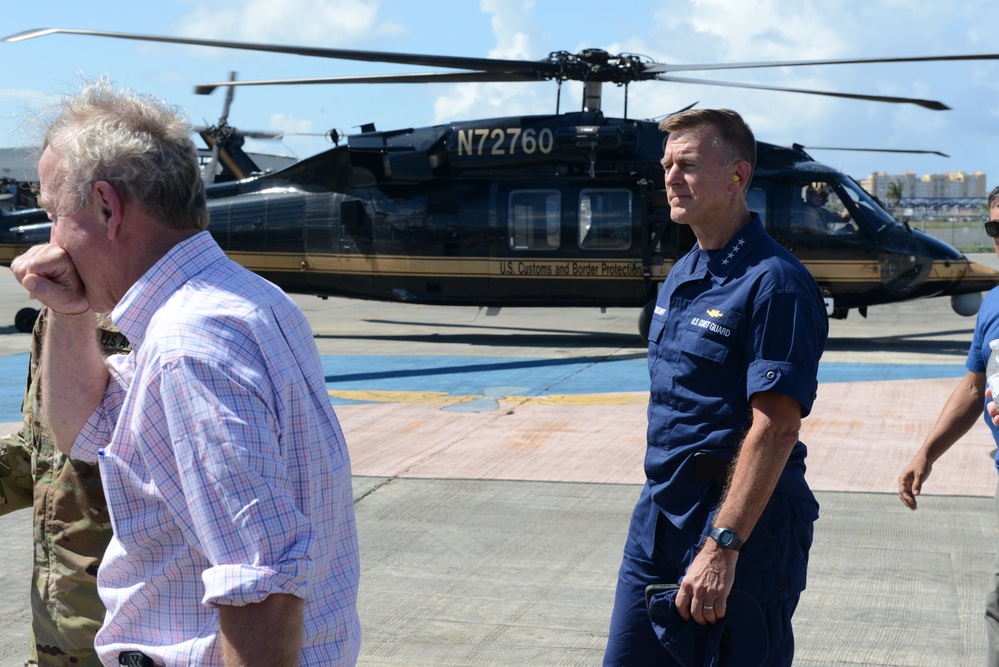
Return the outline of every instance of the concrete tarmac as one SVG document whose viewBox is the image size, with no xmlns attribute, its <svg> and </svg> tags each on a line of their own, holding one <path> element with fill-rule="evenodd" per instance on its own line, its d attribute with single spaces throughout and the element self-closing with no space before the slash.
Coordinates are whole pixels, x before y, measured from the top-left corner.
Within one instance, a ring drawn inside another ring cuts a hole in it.
<svg viewBox="0 0 999 667">
<path fill-rule="evenodd" d="M 364 636 L 359 665 L 600 665 L 627 522 L 643 481 L 646 394 L 645 351 L 635 335 L 637 313 L 627 309 L 508 309 L 493 318 L 478 310 L 296 297 L 312 323 L 332 398 L 350 447 L 362 561 L 360 607 Z M 976 666 L 984 662 L 982 596 L 999 537 L 992 495 L 996 485 L 992 438 L 982 422 L 937 463 L 914 514 L 897 501 L 895 480 L 926 434 L 963 370 L 974 319 L 955 316 L 945 298 L 872 308 L 866 321 L 853 311 L 846 321 L 833 321 L 815 410 L 803 423 L 802 439 L 809 445 L 809 480 L 822 506 L 810 563 L 808 588 L 796 613 L 797 665 Z M 0 517 L 5 567 L 0 573 L 0 666 L 22 664 L 29 636 L 28 582 L 31 564 L 31 514 L 23 511 Z M 0 424 L 13 429 L 29 338 L 12 330 L 14 312 L 28 304 L 5 268 L 0 279 Z M 995 265 L 995 257 L 980 255 L 974 260 Z"/>
</svg>

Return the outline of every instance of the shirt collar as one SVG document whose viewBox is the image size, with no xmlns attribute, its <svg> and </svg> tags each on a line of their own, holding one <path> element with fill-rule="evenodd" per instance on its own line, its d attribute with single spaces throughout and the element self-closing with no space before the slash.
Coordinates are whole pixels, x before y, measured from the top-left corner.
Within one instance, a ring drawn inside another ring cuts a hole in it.
<svg viewBox="0 0 999 667">
<path fill-rule="evenodd" d="M 757 213 L 750 212 L 750 221 L 735 234 L 724 247 L 715 253 L 706 267 L 707 271 L 717 278 L 723 281 L 734 272 L 736 268 L 742 264 L 751 253 L 751 249 L 762 239 L 765 233 L 761 219 Z"/>
<path fill-rule="evenodd" d="M 139 350 L 152 317 L 167 299 L 195 275 L 211 264 L 225 258 L 224 254 L 209 232 L 202 231 L 174 246 L 133 284 L 111 313 L 112 320 L 129 341 L 133 349 Z"/>
</svg>

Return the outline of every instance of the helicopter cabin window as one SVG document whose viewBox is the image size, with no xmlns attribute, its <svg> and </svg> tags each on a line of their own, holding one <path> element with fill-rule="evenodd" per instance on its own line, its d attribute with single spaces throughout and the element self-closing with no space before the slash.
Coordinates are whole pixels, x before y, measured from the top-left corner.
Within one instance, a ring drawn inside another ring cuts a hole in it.
<svg viewBox="0 0 999 667">
<path fill-rule="evenodd" d="M 798 235 L 849 235 L 856 234 L 858 229 L 857 224 L 853 221 L 850 208 L 844 203 L 844 192 L 833 183 L 822 181 L 797 183 L 792 190 L 792 233 Z M 851 199 L 847 193 L 845 199 Z"/>
<path fill-rule="evenodd" d="M 585 189 L 580 194 L 578 216 L 578 242 L 581 249 L 593 250 L 626 249 L 631 246 L 632 216 L 632 200 L 631 191 L 624 189 L 607 190 L 595 189 Z"/>
<path fill-rule="evenodd" d="M 511 192 L 509 199 L 508 228 L 509 248 L 516 250 L 550 250 L 559 248 L 561 240 L 561 196 L 559 190 L 520 190 Z"/>
</svg>

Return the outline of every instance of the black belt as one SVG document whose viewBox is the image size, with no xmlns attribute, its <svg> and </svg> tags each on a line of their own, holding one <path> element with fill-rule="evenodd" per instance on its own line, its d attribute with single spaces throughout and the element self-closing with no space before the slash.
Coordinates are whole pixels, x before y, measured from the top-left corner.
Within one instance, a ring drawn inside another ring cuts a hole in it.
<svg viewBox="0 0 999 667">
<path fill-rule="evenodd" d="M 716 484 L 721 488 L 725 488 L 728 482 L 731 461 L 726 459 L 720 458 L 706 452 L 697 452 L 693 455 L 694 461 L 694 467 L 695 481 L 699 483 L 707 483 L 712 482 Z"/>
<path fill-rule="evenodd" d="M 139 651 L 125 651 L 118 654 L 118 664 L 122 666 L 131 667 L 155 667 L 155 664 L 151 658 Z"/>
</svg>

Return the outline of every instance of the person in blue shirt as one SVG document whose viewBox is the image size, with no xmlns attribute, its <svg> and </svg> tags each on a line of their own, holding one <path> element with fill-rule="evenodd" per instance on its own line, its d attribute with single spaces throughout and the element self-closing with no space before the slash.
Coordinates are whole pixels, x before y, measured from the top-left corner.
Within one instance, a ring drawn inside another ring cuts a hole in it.
<svg viewBox="0 0 999 667">
<path fill-rule="evenodd" d="M 991 350 L 990 343 L 999 338 L 999 288 L 993 288 L 985 297 L 978 313 L 972 341 L 965 365 L 968 371 L 955 388 L 943 407 L 934 426 L 911 461 L 899 476 L 898 484 L 900 500 L 911 510 L 917 510 L 917 497 L 932 470 L 933 463 L 973 427 L 976 421 L 984 416 L 995 440 L 999 445 L 999 429 L 987 413 L 986 382 L 986 369 Z M 987 666 L 999 667 L 999 555 L 997 555 L 986 596 L 985 612 L 987 643 Z M 991 191 L 988 200 L 990 221 L 985 223 L 985 231 L 993 240 L 997 254 L 999 254 L 999 186 Z M 999 488 L 995 500 L 999 504 Z M 999 469 L 999 454 L 995 463 Z"/>
<path fill-rule="evenodd" d="M 755 138 L 739 114 L 730 110 L 694 109 L 669 116 L 659 128 L 669 133 L 662 162 L 672 221 L 690 226 L 698 244 L 673 267 L 659 292 L 649 336 L 650 393 L 645 471 L 648 478 L 634 510 L 620 570 L 604 665 L 678 665 L 658 637 L 646 609 L 645 588 L 649 584 L 680 583 L 674 606 L 683 620 L 709 627 L 725 619 L 729 595 L 735 588 L 752 597 L 760 607 L 767 625 L 768 665 L 790 665 L 793 657 L 792 615 L 805 584 L 806 565 L 819 506 L 804 480 L 805 447 L 799 440 L 800 420 L 810 412 L 817 390 L 817 368 L 829 331 L 821 290 L 800 262 L 765 233 L 761 219 L 747 208 L 746 193 L 755 165 Z"/>
</svg>

